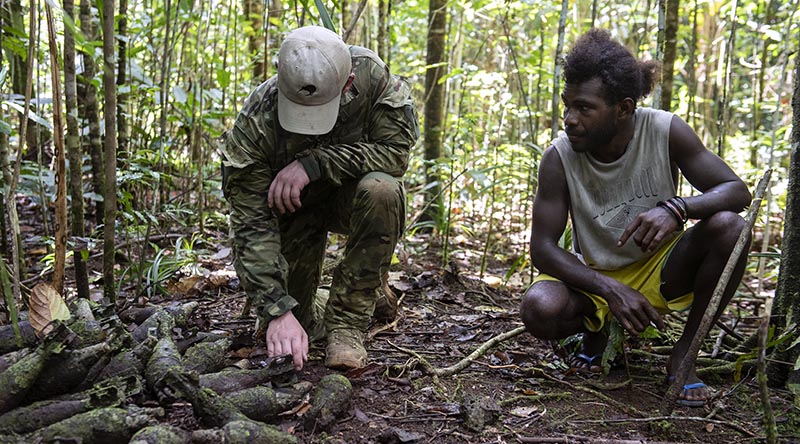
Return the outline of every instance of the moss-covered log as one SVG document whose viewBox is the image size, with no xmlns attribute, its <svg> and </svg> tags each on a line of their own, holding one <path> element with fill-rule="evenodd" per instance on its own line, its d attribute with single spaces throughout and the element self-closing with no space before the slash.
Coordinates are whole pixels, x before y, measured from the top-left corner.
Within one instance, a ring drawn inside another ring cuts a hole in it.
<svg viewBox="0 0 800 444">
<path fill-rule="evenodd" d="M 303 425 L 306 430 L 313 432 L 325 431 L 339 419 L 344 412 L 349 408 L 352 395 L 352 386 L 349 380 L 341 374 L 331 374 L 323 377 L 320 381 L 312 394 L 311 401 L 311 407 L 304 416 Z"/>
<path fill-rule="evenodd" d="M 102 408 L 76 415 L 34 432 L 29 438 L 31 442 L 51 442 L 57 439 L 61 442 L 79 442 L 83 444 L 94 444 L 127 443 L 135 432 L 141 428 L 157 423 L 156 416 L 163 416 L 163 409 L 148 409 L 131 407 L 127 409 L 115 408 Z"/>
<path fill-rule="evenodd" d="M 58 340 L 46 338 L 44 342 L 31 353 L 22 358 L 0 374 L 0 414 L 8 412 L 25 401 L 29 392 L 34 385 L 37 379 L 51 355 L 60 352 L 65 345 Z"/>
<path fill-rule="evenodd" d="M 170 333 L 173 327 L 185 327 L 188 323 L 190 316 L 199 305 L 197 302 L 191 302 L 175 306 L 170 306 L 156 309 L 150 316 L 138 325 L 131 334 L 135 340 L 140 342 L 155 330 L 157 338 L 161 338 Z"/>
<path fill-rule="evenodd" d="M 27 406 L 17 408 L 0 416 L 0 433 L 13 433 L 22 434 L 29 433 L 79 414 L 98 408 L 119 406 L 125 399 L 127 394 L 123 391 L 111 390 L 97 391 L 85 392 L 83 399 L 63 400 L 50 400 L 37 402 Z"/>
<path fill-rule="evenodd" d="M 165 375 L 163 379 L 164 385 L 177 393 L 181 393 L 192 405 L 195 416 L 205 425 L 211 427 L 220 427 L 229 422 L 239 420 L 249 420 L 233 404 L 212 391 L 200 387 L 195 375 L 175 368 Z"/>
<path fill-rule="evenodd" d="M 0 374 L 7 369 L 12 365 L 33 351 L 33 349 L 29 348 L 22 349 L 7 353 L 0 356 Z"/>
<path fill-rule="evenodd" d="M 184 444 L 188 443 L 191 437 L 190 433 L 177 427 L 165 425 L 156 425 L 146 427 L 136 432 L 128 444 Z"/>
<path fill-rule="evenodd" d="M 138 325 L 142 323 L 156 311 L 160 308 L 155 305 L 144 305 L 142 306 L 133 306 L 126 309 L 119 313 L 119 318 L 124 322 Z"/>
<path fill-rule="evenodd" d="M 145 377 L 148 389 L 154 394 L 162 405 L 174 402 L 181 395 L 165 384 L 164 377 L 171 371 L 179 373 L 185 372 L 181 356 L 174 342 L 171 337 L 168 335 L 159 340 L 152 353 L 145 369 Z"/>
<path fill-rule="evenodd" d="M 164 310 L 158 310 L 143 322 L 140 324 L 131 332 L 131 336 L 138 342 L 145 340 L 149 336 L 154 336 L 160 339 L 171 335 L 171 332 L 175 326 L 175 320 Z"/>
<path fill-rule="evenodd" d="M 258 422 L 246 420 L 248 421 L 234 421 L 227 424 L 223 427 L 224 444 L 297 444 L 297 439 L 293 436 L 283 432 L 275 427 Z"/>
<path fill-rule="evenodd" d="M 200 376 L 200 387 L 209 388 L 215 392 L 221 394 L 237 391 L 276 381 L 287 382 L 295 376 L 293 364 L 290 356 L 282 356 L 272 360 L 268 366 L 260 369 L 244 370 L 226 370 L 221 372 L 203 375 Z"/>
<path fill-rule="evenodd" d="M 133 375 L 142 375 L 157 343 L 159 340 L 151 335 L 131 349 L 121 351 L 111 358 L 111 359 L 101 371 L 96 380 L 99 381 L 118 376 Z"/>
<path fill-rule="evenodd" d="M 47 365 L 41 372 L 36 380 L 35 384 L 31 389 L 28 396 L 28 401 L 35 401 L 47 399 L 62 394 L 67 393 L 78 387 L 94 364 L 110 352 L 111 347 L 108 343 L 104 342 L 75 350 L 69 350 L 50 360 Z"/>
<path fill-rule="evenodd" d="M 191 444 L 294 444 L 298 441 L 294 436 L 282 432 L 271 426 L 252 421 L 234 421 L 225 425 L 222 429 L 213 429 L 197 430 L 192 432 L 191 439 Z"/>
<path fill-rule="evenodd" d="M 210 342 L 200 342 L 187 349 L 183 357 L 184 364 L 188 370 L 197 372 L 199 374 L 213 373 L 219 371 L 224 368 L 227 354 L 232 342 L 228 337 Z"/>
<path fill-rule="evenodd" d="M 270 422 L 278 418 L 280 414 L 289 410 L 300 402 L 305 395 L 314 387 L 310 382 L 304 381 L 288 388 L 274 389 L 263 386 L 255 387 L 228 394 L 224 397 L 239 409 L 244 415 L 253 420 L 265 422 Z"/>
<path fill-rule="evenodd" d="M 80 392 L 62 395 L 56 398 L 58 400 L 80 400 L 89 397 L 95 397 L 93 398 L 112 396 L 118 396 L 122 399 L 128 399 L 134 397 L 143 393 L 143 384 L 141 375 L 126 375 L 107 379 L 96 384 L 91 388 Z"/>
<path fill-rule="evenodd" d="M 4 354 L 24 348 L 32 346 L 38 342 L 33 328 L 27 320 L 23 320 L 18 322 L 21 336 L 21 342 L 19 344 L 12 324 L 0 326 L 0 354 Z"/>
</svg>

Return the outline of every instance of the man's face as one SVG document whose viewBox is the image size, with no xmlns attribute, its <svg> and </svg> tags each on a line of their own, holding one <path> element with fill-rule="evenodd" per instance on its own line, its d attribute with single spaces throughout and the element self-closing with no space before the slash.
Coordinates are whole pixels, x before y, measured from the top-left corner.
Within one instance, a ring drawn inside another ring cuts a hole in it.
<svg viewBox="0 0 800 444">
<path fill-rule="evenodd" d="M 616 116 L 617 107 L 607 104 L 603 96 L 603 85 L 601 80 L 596 77 L 588 81 L 577 84 L 566 84 L 561 96 L 564 107 L 563 116 L 565 131 L 575 152 L 594 152 L 601 149 L 611 141 L 618 131 Z"/>
</svg>

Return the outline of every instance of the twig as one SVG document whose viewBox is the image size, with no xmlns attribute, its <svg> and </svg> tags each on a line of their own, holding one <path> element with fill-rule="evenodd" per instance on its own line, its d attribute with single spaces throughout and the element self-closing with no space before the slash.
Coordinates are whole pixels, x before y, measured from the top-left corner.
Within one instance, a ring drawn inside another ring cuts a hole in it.
<svg viewBox="0 0 800 444">
<path fill-rule="evenodd" d="M 432 374 L 438 377 L 450 376 L 461 371 L 472 363 L 478 358 L 487 352 L 492 347 L 499 343 L 516 336 L 526 331 L 525 326 L 521 326 L 514 329 L 491 338 L 469 355 L 454 365 L 444 368 L 432 368 Z"/>
<path fill-rule="evenodd" d="M 772 170 L 767 170 L 758 183 L 755 195 L 748 212 L 745 224 L 723 270 L 698 328 L 686 353 L 683 357 L 673 380 L 662 401 L 661 411 L 668 415 L 673 409 L 684 385 L 689 372 L 693 365 L 701 344 L 708 332 L 717 312 L 723 295 L 735 267 L 747 241 L 748 235 L 754 225 L 761 203 L 762 198 L 767 187 Z"/>
<path fill-rule="evenodd" d="M 777 431 L 774 413 L 770 401 L 770 393 L 767 385 L 768 379 L 766 365 L 766 354 L 770 316 L 772 309 L 773 297 L 768 297 L 766 301 L 762 321 L 758 328 L 757 379 L 762 407 L 764 414 L 764 429 L 766 436 L 766 442 L 769 444 L 775 444 L 777 441 Z"/>
<path fill-rule="evenodd" d="M 555 382 L 565 385 L 574 391 L 582 391 L 590 394 L 600 399 L 605 402 L 613 405 L 618 409 L 627 413 L 633 416 L 644 417 L 645 415 L 636 408 L 616 400 L 590 388 L 572 384 L 570 382 L 556 378 L 542 370 L 537 368 L 532 371 L 539 374 L 549 380 Z"/>
<path fill-rule="evenodd" d="M 614 423 L 626 423 L 630 422 L 637 423 L 641 423 L 661 421 L 677 421 L 675 420 L 709 423 L 730 427 L 749 437 L 756 437 L 756 434 L 733 422 L 713 419 L 702 417 L 665 416 L 659 416 L 655 417 L 619 419 L 580 420 L 568 421 L 574 423 L 584 423 L 588 424 L 595 423 L 607 424 Z"/>
<path fill-rule="evenodd" d="M 528 443 L 547 444 L 551 443 L 576 444 L 679 444 L 674 442 L 658 441 L 636 440 L 611 439 L 599 438 L 593 438 L 581 436 L 568 435 L 561 437 L 539 437 L 517 436 L 518 440 L 522 443 Z"/>
<path fill-rule="evenodd" d="M 390 341 L 386 341 L 393 347 L 418 359 L 422 365 L 424 372 L 437 378 L 439 377 L 450 376 L 461 371 L 472 363 L 478 358 L 487 352 L 492 347 L 501 342 L 511 338 L 517 336 L 525 331 L 525 327 L 521 326 L 512 330 L 493 337 L 488 340 L 472 353 L 455 364 L 445 368 L 435 368 L 424 358 L 418 353 L 412 350 L 403 348 L 394 344 Z"/>
<path fill-rule="evenodd" d="M 348 27 L 343 36 L 343 41 L 347 42 L 351 34 L 355 28 L 357 22 L 363 12 L 367 2 L 367 0 L 361 0 L 358 7 L 357 11 Z"/>
</svg>

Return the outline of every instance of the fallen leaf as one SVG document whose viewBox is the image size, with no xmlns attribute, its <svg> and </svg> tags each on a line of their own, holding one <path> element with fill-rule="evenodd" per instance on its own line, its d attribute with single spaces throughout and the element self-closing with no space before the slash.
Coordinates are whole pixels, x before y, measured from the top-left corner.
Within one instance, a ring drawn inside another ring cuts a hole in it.
<svg viewBox="0 0 800 444">
<path fill-rule="evenodd" d="M 486 275 L 483 279 L 484 283 L 486 283 L 488 287 L 495 288 L 499 288 L 502 284 L 503 281 L 501 277 L 490 275 Z"/>
<path fill-rule="evenodd" d="M 538 407 L 534 406 L 524 406 L 515 408 L 510 411 L 511 414 L 520 417 L 527 418 L 531 416 L 534 412 L 538 411 Z"/>
<path fill-rule="evenodd" d="M 714 428 L 714 424 L 713 423 L 709 423 L 705 425 L 705 430 L 710 433 L 713 432 Z"/>
<path fill-rule="evenodd" d="M 53 327 L 51 323 L 57 320 L 68 320 L 71 315 L 63 299 L 51 285 L 46 283 L 41 283 L 32 288 L 29 304 L 30 304 L 29 321 L 34 330 L 39 337 L 43 336 L 50 332 Z"/>
</svg>

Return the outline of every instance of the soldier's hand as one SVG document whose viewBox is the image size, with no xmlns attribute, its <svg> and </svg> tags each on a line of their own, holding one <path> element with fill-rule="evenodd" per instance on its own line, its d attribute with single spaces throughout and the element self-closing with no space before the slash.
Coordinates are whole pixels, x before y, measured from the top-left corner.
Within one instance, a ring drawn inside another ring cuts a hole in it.
<svg viewBox="0 0 800 444">
<path fill-rule="evenodd" d="M 618 240 L 617 246 L 621 246 L 625 244 L 631 236 L 636 244 L 643 251 L 653 251 L 658 247 L 667 236 L 679 228 L 678 224 L 674 217 L 665 209 L 661 207 L 656 207 L 640 213 L 629 225 Z"/>
<path fill-rule="evenodd" d="M 277 209 L 280 214 L 287 212 L 294 212 L 302 206 L 300 197 L 302 189 L 311 182 L 305 170 L 305 169 L 299 161 L 295 160 L 283 168 L 275 177 L 270 185 L 268 195 L 268 207 Z"/>
<path fill-rule="evenodd" d="M 286 354 L 291 354 L 293 357 L 294 366 L 297 371 L 301 370 L 308 357 L 308 337 L 305 331 L 291 311 L 290 311 L 274 319 L 269 323 L 266 334 L 266 340 L 268 355 L 270 357 Z"/>
</svg>

